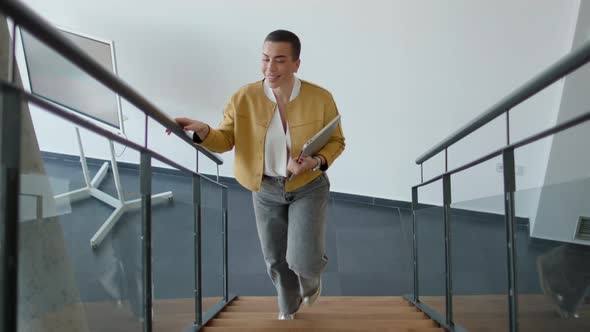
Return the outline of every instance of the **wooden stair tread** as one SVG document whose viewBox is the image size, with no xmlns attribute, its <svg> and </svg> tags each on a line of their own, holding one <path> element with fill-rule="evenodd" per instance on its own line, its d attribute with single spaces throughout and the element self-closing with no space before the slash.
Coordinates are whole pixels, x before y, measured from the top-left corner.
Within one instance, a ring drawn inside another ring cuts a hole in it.
<svg viewBox="0 0 590 332">
<path fill-rule="evenodd" d="M 312 308 L 304 308 L 298 312 L 294 321 L 277 321 L 276 297 L 238 297 L 229 307 L 248 305 L 268 308 L 268 311 L 248 312 L 221 312 L 210 322 L 212 326 L 204 327 L 204 331 L 216 332 L 283 331 L 321 331 L 325 332 L 380 331 L 396 332 L 407 331 L 443 332 L 436 324 L 420 311 L 392 313 L 361 312 L 363 310 L 350 310 L 355 304 L 367 308 L 375 308 L 380 303 L 387 307 L 408 308 L 409 302 L 400 297 L 328 297 L 322 296 Z M 454 315 L 456 323 L 470 331 L 491 332 L 507 330 L 506 295 L 461 295 L 454 297 Z M 584 304 L 579 308 L 580 319 L 563 320 L 557 316 L 543 295 L 536 294 L 526 295 L 519 295 L 519 325 L 523 331 L 550 332 L 558 331 L 577 332 L 590 332 L 590 305 Z M 118 305 L 112 302 L 86 302 L 82 304 L 86 313 L 88 324 L 92 330 L 120 332 L 140 329 L 141 323 L 126 304 Z M 194 298 L 178 298 L 176 299 L 155 299 L 154 304 L 154 332 L 183 331 L 194 323 Z M 428 305 L 437 304 L 444 305 L 444 297 L 424 297 L 420 298 Z M 203 298 L 203 307 L 211 307 L 219 303 L 220 298 Z M 331 321 L 335 321 L 336 326 L 321 329 L 322 323 L 328 325 Z M 322 307 L 340 309 L 321 312 Z M 278 323 L 284 323 L 285 329 L 274 325 Z M 371 320 L 378 326 L 369 326 Z M 391 327 L 382 326 L 390 321 Z M 366 327 L 360 325 L 367 321 Z M 414 308 L 410 303 L 409 308 Z"/>
<path fill-rule="evenodd" d="M 157 299 L 153 301 L 153 306 L 155 314 L 167 314 L 186 313 L 191 313 L 194 317 L 195 303 L 195 298 L 177 298 L 175 299 Z M 223 298 L 202 298 L 202 310 L 205 311 L 219 303 Z"/>
<path fill-rule="evenodd" d="M 280 332 L 346 332 L 444 332 L 444 329 L 440 328 L 402 328 L 391 327 L 389 328 L 373 328 L 369 327 L 351 328 L 298 328 L 279 328 L 275 327 L 263 328 L 225 327 L 204 327 L 199 331 L 208 332 Z"/>
<path fill-rule="evenodd" d="M 340 332 L 411 332 L 443 332 L 442 328 L 409 302 L 401 297 L 384 296 L 380 297 L 320 297 L 313 307 L 302 306 L 296 315 L 296 319 L 291 321 L 281 321 L 277 319 L 278 311 L 277 298 L 273 296 L 265 297 L 258 297 L 248 296 L 236 298 L 202 328 L 201 331 L 218 332 L 248 332 L 252 331 L 267 332 L 301 332 L 305 331 Z M 173 321 L 172 317 L 186 319 L 190 317 L 184 313 L 171 313 L 172 304 L 164 302 L 160 304 L 165 312 L 169 314 L 166 320 L 160 322 L 163 326 L 169 318 Z"/>
<path fill-rule="evenodd" d="M 359 313 L 355 314 L 345 313 L 339 313 L 335 312 L 331 313 L 307 312 L 297 312 L 297 318 L 300 319 L 312 320 L 331 319 L 376 319 L 380 320 L 387 319 L 423 319 L 427 317 L 424 313 L 417 311 L 418 312 L 402 313 Z M 277 312 L 260 312 L 256 313 L 242 312 L 220 312 L 215 318 L 230 319 L 246 319 L 250 317 L 257 319 L 277 319 Z"/>
<path fill-rule="evenodd" d="M 418 309 L 412 306 L 404 307 L 365 307 L 343 306 L 322 306 L 318 304 L 310 308 L 302 307 L 298 312 L 306 312 L 339 313 L 355 314 L 358 313 L 409 313 L 418 311 Z M 226 312 L 278 312 L 278 308 L 275 306 L 264 306 L 253 305 L 249 306 L 228 306 L 223 310 Z"/>
<path fill-rule="evenodd" d="M 403 327 L 405 328 L 410 327 L 418 328 L 427 327 L 438 327 L 438 324 L 433 321 L 428 319 L 416 320 L 374 320 L 366 319 L 344 320 L 331 319 L 317 320 L 306 320 L 296 316 L 296 320 L 286 321 L 280 321 L 276 319 L 272 320 L 268 319 L 216 319 L 210 322 L 207 326 L 213 326 L 218 327 L 222 326 L 245 327 L 298 327 L 324 327 L 343 328 L 376 327 L 374 328 Z"/>
<path fill-rule="evenodd" d="M 397 296 L 322 296 L 317 300 L 319 301 L 323 300 L 340 301 L 369 301 L 373 302 L 378 301 L 392 301 L 407 302 L 403 297 Z M 276 296 L 239 296 L 234 300 L 241 301 L 255 301 L 259 302 L 266 301 L 272 301 L 276 302 L 277 300 Z"/>
<path fill-rule="evenodd" d="M 413 307 L 413 305 L 406 301 L 390 301 L 386 300 L 380 301 L 363 301 L 359 300 L 351 301 L 347 300 L 343 301 L 319 298 L 313 306 L 319 306 L 326 307 L 330 306 L 343 307 L 378 307 L 376 306 L 385 307 Z M 230 307 L 240 306 L 244 307 L 253 305 L 253 301 L 235 300 L 228 305 Z M 256 302 L 255 306 L 262 307 L 270 307 L 277 308 L 277 301 L 265 301 Z"/>
</svg>

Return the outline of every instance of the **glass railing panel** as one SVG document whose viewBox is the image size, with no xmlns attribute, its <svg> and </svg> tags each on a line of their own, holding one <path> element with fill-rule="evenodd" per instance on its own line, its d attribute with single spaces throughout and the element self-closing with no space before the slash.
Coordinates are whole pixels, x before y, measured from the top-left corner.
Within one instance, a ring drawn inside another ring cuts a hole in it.
<svg viewBox="0 0 590 332">
<path fill-rule="evenodd" d="M 151 183 L 152 197 L 151 201 L 152 211 L 152 226 L 153 326 L 153 331 L 180 331 L 194 324 L 195 320 L 195 240 L 195 217 L 193 199 L 193 173 L 170 166 L 153 158 L 152 162 Z"/>
<path fill-rule="evenodd" d="M 111 163 L 110 145 L 108 139 L 80 129 L 81 144 L 87 157 L 81 161 L 75 125 L 51 115 L 53 123 L 43 123 L 41 127 L 59 126 L 69 130 L 53 130 L 49 136 L 36 131 L 25 109 L 22 135 L 24 155 L 21 162 L 20 231 L 19 318 L 19 331 L 59 330 L 64 331 L 142 331 L 144 327 L 143 264 L 142 224 L 140 205 L 136 201 L 139 197 L 139 153 L 131 148 L 113 145 L 113 153 L 126 161 Z M 39 148 L 40 142 L 51 143 L 52 150 L 47 151 Z M 35 107 L 33 119 L 44 110 Z"/>
<path fill-rule="evenodd" d="M 590 225 L 590 164 L 584 145 L 579 139 L 587 138 L 590 131 L 590 123 L 585 123 L 553 136 L 515 150 L 516 165 L 521 164 L 533 157 L 537 151 L 545 151 L 546 155 L 541 155 L 537 160 L 548 160 L 544 177 L 535 181 L 517 178 L 517 191 L 515 195 L 516 211 L 524 217 L 522 221 L 526 227 L 526 232 L 519 233 L 517 240 L 517 277 L 518 285 L 519 331 L 590 331 L 590 239 L 587 225 Z"/>
<path fill-rule="evenodd" d="M 441 174 L 445 171 L 445 155 L 444 151 L 440 152 L 422 164 L 421 168 L 420 175 L 424 181 L 430 180 L 432 178 Z"/>
<path fill-rule="evenodd" d="M 406 208 L 396 208 L 392 211 L 394 220 L 400 220 L 398 225 L 395 221 L 394 226 L 399 228 L 399 236 L 395 236 L 396 245 L 396 249 L 399 253 L 400 268 L 398 269 L 400 294 L 413 299 L 414 284 L 413 255 L 413 220 L 411 207 Z"/>
<path fill-rule="evenodd" d="M 574 71 L 563 79 L 557 81 L 510 109 L 509 113 L 510 135 L 510 141 L 515 142 L 519 141 L 549 128 L 561 121 L 557 121 L 556 117 L 560 102 L 562 103 L 566 100 L 561 100 L 564 87 L 563 83 L 580 71 Z M 505 123 L 507 117 L 504 115 L 500 117 Z M 506 129 L 504 127 L 500 132 L 505 133 Z M 530 160 L 532 166 L 535 160 Z M 585 101 L 590 101 L 587 97 Z"/>
<path fill-rule="evenodd" d="M 408 240 L 404 236 L 399 208 L 382 204 L 372 200 L 362 201 L 335 194 L 331 196 L 328 208 L 328 221 L 326 229 L 326 252 L 328 259 L 328 263 L 322 277 L 322 294 L 328 296 L 401 296 L 410 293 L 413 287 L 412 278 L 411 252 L 408 246 Z"/>
<path fill-rule="evenodd" d="M 213 180 L 205 176 L 201 176 L 200 180 L 201 192 L 201 272 L 202 297 L 201 301 L 203 316 L 205 320 L 213 314 L 213 307 L 217 304 L 223 301 L 224 291 L 224 213 L 226 207 L 223 196 L 227 195 L 226 188 Z"/>
<path fill-rule="evenodd" d="M 454 323 L 470 331 L 509 331 L 506 233 L 504 213 L 503 178 L 501 170 L 502 157 L 497 157 L 461 172 L 453 174 L 451 182 L 452 186 L 451 222 L 450 227 L 453 296 L 452 303 Z"/>
<path fill-rule="evenodd" d="M 446 309 L 445 296 L 446 290 L 445 275 L 445 244 L 444 221 L 442 203 L 442 194 L 443 192 L 442 181 L 437 181 L 418 189 L 418 199 L 419 205 L 415 211 L 417 242 L 418 280 L 418 285 L 419 301 L 436 311 L 444 321 Z"/>
<path fill-rule="evenodd" d="M 9 236 L 6 232 L 6 221 L 4 215 L 6 206 L 2 202 L 5 197 L 4 180 L 4 175 L 0 173 L 0 295 L 0 326 L 6 326 L 5 318 L 8 299 L 6 292 L 7 285 L 5 283 L 5 270 L 7 261 L 5 255 L 6 251 L 6 237 Z M 0 87 L 0 112 L 6 112 L 10 107 L 10 111 L 15 112 L 19 112 L 21 108 L 17 105 L 9 105 L 4 103 L 6 92 Z M 7 77 L 8 71 L 8 63 L 5 59 L 0 62 L 0 77 Z M 0 154 L 0 167 L 3 169 L 5 165 L 1 151 Z M 7 29 L 10 25 L 7 23 L 3 23 L 0 27 L 0 29 Z M 3 22 L 7 22 L 7 17 L 0 13 L 0 19 Z M 2 37 L 6 36 L 6 32 L 2 31 Z M 2 38 L 4 43 L 3 46 L 9 44 Z M 3 131 L 0 122 L 0 135 Z M 2 142 L 1 135 L 0 137 L 0 145 Z"/>
<path fill-rule="evenodd" d="M 166 128 L 154 119 L 148 118 L 148 127 L 147 148 L 183 167 L 190 170 L 196 170 L 197 160 L 195 156 L 196 151 L 194 146 L 188 143 L 174 134 L 167 134 Z M 203 163 L 210 163 L 208 157 L 200 154 L 199 172 L 202 173 Z M 170 120 L 174 117 L 170 116 Z M 185 135 L 190 138 L 190 135 Z"/>
<path fill-rule="evenodd" d="M 455 143 L 448 148 L 448 169 L 453 170 L 477 159 L 481 157 L 486 153 L 499 149 L 506 145 L 506 120 L 504 116 L 499 116 L 484 125 Z"/>
<path fill-rule="evenodd" d="M 16 91 L 2 88 L 0 90 L 0 143 L 3 149 L 0 154 L 0 283 L 0 326 L 12 328 L 16 325 L 15 318 L 14 302 L 18 296 L 14 292 L 17 281 L 16 276 L 17 271 L 11 263 L 18 255 L 18 241 L 17 237 L 18 223 L 15 213 L 19 213 L 15 207 L 15 202 L 22 199 L 15 185 L 20 175 L 18 169 L 18 154 L 20 150 L 14 143 L 10 144 L 6 139 L 19 135 L 21 130 L 14 125 L 23 109 L 23 105 Z M 33 204 L 38 203 L 38 198 L 33 196 Z M 6 70 L 0 70 L 4 75 Z"/>
</svg>

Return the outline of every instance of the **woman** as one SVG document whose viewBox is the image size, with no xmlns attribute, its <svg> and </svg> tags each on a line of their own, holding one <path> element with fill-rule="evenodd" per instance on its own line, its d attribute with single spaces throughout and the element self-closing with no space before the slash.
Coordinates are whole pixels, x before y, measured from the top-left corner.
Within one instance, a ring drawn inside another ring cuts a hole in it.
<svg viewBox="0 0 590 332">
<path fill-rule="evenodd" d="M 341 126 L 334 130 L 328 143 L 315 155 L 298 158 L 304 143 L 320 130 L 338 114 L 334 100 L 327 90 L 295 77 L 299 67 L 301 45 L 298 37 L 290 31 L 279 30 L 269 33 L 264 42 L 261 67 L 264 79 L 244 86 L 234 94 L 224 111 L 224 117 L 218 128 L 214 129 L 201 121 L 185 118 L 174 119 L 186 130 L 194 131 L 193 140 L 209 150 L 220 153 L 235 148 L 234 172 L 237 181 L 252 192 L 258 233 L 268 272 L 277 290 L 280 320 L 294 319 L 294 315 L 302 303 L 312 305 L 321 292 L 321 274 L 326 266 L 325 243 L 326 215 L 330 183 L 325 172 L 344 149 L 345 145 Z"/>
</svg>

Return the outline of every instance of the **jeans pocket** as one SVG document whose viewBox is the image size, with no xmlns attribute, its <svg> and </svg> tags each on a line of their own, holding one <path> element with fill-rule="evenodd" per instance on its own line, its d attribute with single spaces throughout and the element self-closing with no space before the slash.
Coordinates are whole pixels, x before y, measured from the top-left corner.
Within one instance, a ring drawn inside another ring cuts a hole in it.
<svg viewBox="0 0 590 332">
<path fill-rule="evenodd" d="M 330 182 L 328 175 L 324 172 L 323 172 L 321 176 L 327 185 L 330 186 L 331 183 Z"/>
</svg>

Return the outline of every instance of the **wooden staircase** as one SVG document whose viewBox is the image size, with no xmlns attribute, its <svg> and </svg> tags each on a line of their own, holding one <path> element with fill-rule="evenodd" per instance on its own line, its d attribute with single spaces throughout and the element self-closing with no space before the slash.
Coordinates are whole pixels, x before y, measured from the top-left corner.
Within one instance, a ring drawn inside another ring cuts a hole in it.
<svg viewBox="0 0 590 332">
<path fill-rule="evenodd" d="M 303 308 L 297 313 L 295 321 L 277 321 L 276 297 L 238 297 L 200 331 L 327 331 L 444 331 L 437 324 L 401 297 L 334 297 L 322 296 L 312 308 Z M 505 295 L 454 296 L 453 303 L 455 323 L 471 332 L 495 332 L 508 330 L 507 300 Z M 590 302 L 579 307 L 580 319 L 564 320 L 557 316 L 543 295 L 535 294 L 519 295 L 519 331 L 528 332 L 590 332 Z M 119 306 L 111 302 L 88 302 L 80 305 L 86 314 L 85 318 L 90 332 L 118 332 L 139 331 L 143 330 L 143 324 L 131 311 L 126 304 Z M 154 300 L 153 332 L 185 331 L 194 324 L 195 314 L 194 298 L 177 298 Z M 59 330 L 64 322 L 72 319 L 71 310 L 80 310 L 80 308 L 63 308 L 42 316 L 34 323 L 48 330 Z M 445 296 L 421 296 L 422 302 L 440 313 L 444 313 Z M 216 306 L 222 299 L 217 298 L 203 298 L 203 311 L 207 312 Z"/>
<path fill-rule="evenodd" d="M 320 297 L 316 303 L 311 308 L 303 307 L 296 313 L 295 320 L 287 321 L 281 321 L 277 320 L 278 310 L 276 297 L 238 297 L 204 327 L 200 331 L 209 332 L 249 332 L 258 331 L 263 332 L 280 331 L 296 332 L 310 331 L 333 332 L 339 331 L 348 332 L 356 331 L 371 332 L 400 332 L 404 331 L 423 332 L 444 332 L 442 328 L 406 300 L 400 297 L 353 297 L 340 296 L 336 297 Z"/>
</svg>

